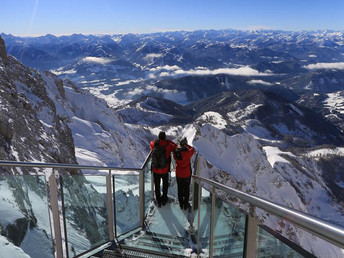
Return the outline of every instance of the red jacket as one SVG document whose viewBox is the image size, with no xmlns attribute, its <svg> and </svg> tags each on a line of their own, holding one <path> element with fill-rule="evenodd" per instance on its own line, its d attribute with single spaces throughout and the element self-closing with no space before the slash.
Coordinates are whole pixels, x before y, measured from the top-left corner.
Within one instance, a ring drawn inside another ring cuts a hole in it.
<svg viewBox="0 0 344 258">
<path fill-rule="evenodd" d="M 174 158 L 176 162 L 176 176 L 182 178 L 186 178 L 191 176 L 191 167 L 190 160 L 192 156 L 195 152 L 194 148 L 188 145 L 187 148 L 187 150 L 181 152 L 182 160 L 177 159 L 174 151 Z"/>
<path fill-rule="evenodd" d="M 173 142 L 169 140 L 159 140 L 159 146 L 162 146 L 167 145 L 165 146 L 166 152 L 166 158 L 169 158 L 172 151 L 173 152 L 177 147 L 177 145 Z M 165 174 L 169 172 L 170 168 L 170 164 L 166 164 L 168 165 L 164 168 L 163 169 L 159 168 L 157 169 L 152 166 L 152 171 L 155 173 L 161 174 Z M 150 149 L 153 150 L 154 148 L 155 140 L 152 140 L 150 144 Z"/>
</svg>

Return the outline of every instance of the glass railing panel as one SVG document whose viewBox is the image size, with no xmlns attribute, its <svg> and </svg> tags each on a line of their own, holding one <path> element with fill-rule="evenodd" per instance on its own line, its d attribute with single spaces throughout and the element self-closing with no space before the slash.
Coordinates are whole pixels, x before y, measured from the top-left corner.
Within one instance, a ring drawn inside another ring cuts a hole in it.
<svg viewBox="0 0 344 258">
<path fill-rule="evenodd" d="M 31 257 L 54 257 L 53 241 L 51 235 L 51 225 L 49 215 L 47 193 L 47 184 L 44 176 L 32 176 L 27 175 L 23 176 L 0 176 L 0 191 L 1 195 L 0 202 L 0 214 L 1 242 L 5 244 L 0 245 L 0 256 L 5 255 L 7 257 L 22 257 L 25 253 Z"/>
<path fill-rule="evenodd" d="M 151 164 L 151 159 L 148 161 L 143 169 L 144 177 L 144 190 L 145 208 L 145 216 L 147 216 L 148 211 L 149 213 L 149 208 L 152 203 L 152 181 Z"/>
<path fill-rule="evenodd" d="M 258 227 L 258 234 L 257 253 L 257 257 L 261 258 L 280 257 L 296 258 L 303 257 L 305 256 L 303 256 L 281 241 L 265 230 L 261 227 Z"/>
<path fill-rule="evenodd" d="M 115 209 L 116 235 L 119 236 L 123 234 L 140 226 L 140 220 L 139 197 L 139 172 L 129 172 L 131 173 L 116 174 L 114 177 Z"/>
<path fill-rule="evenodd" d="M 91 176 L 75 175 L 73 176 L 61 176 L 62 194 L 63 204 L 65 219 L 65 233 L 68 255 L 71 257 L 78 255 L 109 241 L 109 233 L 107 206 L 106 183 L 106 176 Z"/>
<path fill-rule="evenodd" d="M 245 236 L 245 231 L 246 215 L 241 212 L 225 202 L 224 202 L 219 198 L 215 197 L 214 226 L 213 255 L 215 257 L 243 257 Z M 221 194 L 221 192 L 217 192 L 217 194 Z"/>
<path fill-rule="evenodd" d="M 200 194 L 200 219 L 198 224 L 198 207 L 195 207 L 194 212 L 193 210 L 194 222 L 194 227 L 196 230 L 195 235 L 196 239 L 199 235 L 199 250 L 200 254 L 205 255 L 207 258 L 209 254 L 210 235 L 210 231 L 211 209 L 211 193 L 206 189 L 202 187 L 200 189 L 201 193 Z M 199 227 L 198 229 L 198 225 L 199 223 Z"/>
</svg>

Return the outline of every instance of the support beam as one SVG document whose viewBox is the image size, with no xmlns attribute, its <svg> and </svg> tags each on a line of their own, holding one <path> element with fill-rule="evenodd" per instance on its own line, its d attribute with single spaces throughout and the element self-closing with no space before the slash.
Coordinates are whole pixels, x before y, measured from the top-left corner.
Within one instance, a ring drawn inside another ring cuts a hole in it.
<svg viewBox="0 0 344 258">
<path fill-rule="evenodd" d="M 192 202 L 193 204 L 192 209 L 193 211 L 197 209 L 198 209 L 198 197 L 199 185 L 197 181 L 195 180 L 194 182 L 192 191 L 193 191 L 193 198 Z M 196 163 L 194 169 L 194 175 L 200 176 L 200 162 L 199 158 L 197 158 Z"/>
<path fill-rule="evenodd" d="M 144 169 L 142 169 L 139 174 L 139 201 L 140 219 L 140 226 L 143 227 L 144 225 L 144 218 L 145 200 L 145 194 L 144 196 L 145 191 L 144 186 Z"/>
<path fill-rule="evenodd" d="M 55 245 L 55 257 L 59 258 L 63 258 L 62 237 L 61 232 L 60 221 L 58 203 L 58 194 L 57 189 L 56 178 L 54 169 L 52 169 L 52 173 L 49 178 L 50 202 L 51 206 L 52 218 L 54 235 Z"/>
<path fill-rule="evenodd" d="M 246 218 L 246 223 L 245 238 L 245 242 L 244 257 L 256 257 L 257 242 L 258 224 L 259 221 L 255 218 L 249 215 L 247 215 Z"/>
<path fill-rule="evenodd" d="M 197 201 L 198 205 L 197 204 L 198 208 L 198 216 L 197 233 L 197 255 L 200 255 L 200 208 L 201 192 L 202 188 L 201 187 L 200 188 L 201 184 L 200 180 L 198 180 L 198 203 Z"/>
<path fill-rule="evenodd" d="M 151 199 L 153 202 L 154 198 L 154 189 L 155 191 L 154 184 L 154 174 L 151 170 Z"/>
<path fill-rule="evenodd" d="M 216 187 L 212 186 L 212 190 L 211 194 L 212 198 L 211 205 L 211 210 L 210 227 L 210 242 L 209 253 L 209 257 L 211 258 L 213 257 L 213 253 L 214 237 L 215 219 L 215 205 L 216 199 L 215 188 Z"/>
<path fill-rule="evenodd" d="M 112 241 L 114 240 L 114 207 L 113 203 L 112 180 L 111 170 L 109 170 L 109 172 L 107 176 L 106 177 L 107 197 L 108 213 L 108 217 L 109 235 L 109 240 Z"/>
</svg>

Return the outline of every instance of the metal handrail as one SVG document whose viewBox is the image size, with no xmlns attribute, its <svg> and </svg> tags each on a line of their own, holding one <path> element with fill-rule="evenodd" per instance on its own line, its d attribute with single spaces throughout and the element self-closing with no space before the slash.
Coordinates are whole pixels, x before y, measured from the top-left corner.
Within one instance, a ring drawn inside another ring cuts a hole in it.
<svg viewBox="0 0 344 258">
<path fill-rule="evenodd" d="M 297 225 L 311 233 L 322 238 L 331 243 L 344 249 L 344 228 L 340 226 L 328 222 L 299 211 L 274 203 L 268 200 L 249 194 L 243 192 L 203 177 L 195 175 L 191 175 L 196 179 L 203 181 L 236 197 L 268 212 L 279 217 L 289 221 L 294 224 Z M 112 171 L 110 170 L 125 171 L 141 171 L 146 165 L 151 155 L 151 151 L 140 168 L 107 167 L 103 166 L 91 166 L 72 164 L 42 163 L 35 163 L 12 161 L 8 161 L 0 160 L 0 166 L 21 167 L 34 167 L 55 168 L 76 169 L 105 170 Z"/>
<path fill-rule="evenodd" d="M 147 156 L 144 162 L 143 163 L 142 167 L 141 165 L 141 170 L 145 167 L 147 163 L 148 163 L 152 153 L 152 149 Z"/>
<path fill-rule="evenodd" d="M 236 197 L 268 212 L 291 222 L 292 223 L 297 225 L 311 233 L 322 238 L 331 243 L 341 248 L 344 248 L 344 228 L 340 226 L 320 219 L 299 211 L 280 205 L 259 197 L 249 194 L 243 192 L 219 183 L 208 179 L 203 177 L 193 175 L 194 178 L 203 181 Z"/>
<path fill-rule="evenodd" d="M 143 214 L 144 210 L 143 199 L 143 188 L 142 190 L 143 182 L 143 174 L 142 172 L 144 168 L 149 160 L 151 154 L 150 152 L 143 164 L 141 168 L 132 168 L 97 166 L 70 164 L 46 163 L 36 163 L 26 162 L 10 161 L 0 160 L 0 167 L 20 167 L 43 168 L 52 168 L 52 174 L 49 178 L 49 182 L 50 188 L 49 193 L 52 199 L 51 200 L 52 212 L 51 214 L 53 223 L 52 228 L 52 232 L 54 232 L 55 238 L 55 253 L 56 257 L 64 257 L 69 254 L 64 254 L 63 247 L 59 214 L 58 201 L 58 197 L 56 181 L 54 170 L 58 168 L 67 169 L 73 169 L 96 170 L 98 171 L 103 170 L 108 171 L 107 176 L 106 184 L 107 188 L 108 210 L 109 236 L 109 240 L 112 241 L 114 238 L 113 230 L 117 230 L 113 226 L 113 213 L 112 215 L 113 207 L 112 209 L 113 198 L 111 182 L 111 177 L 112 171 L 132 171 L 139 172 L 140 178 L 140 225 L 143 226 Z M 88 173 L 83 172 L 84 175 Z M 67 236 L 64 237 L 67 239 Z"/>
<path fill-rule="evenodd" d="M 38 168 L 36 167 L 45 168 L 58 168 L 73 169 L 77 169 L 98 170 L 106 170 L 127 171 L 137 171 L 142 170 L 143 166 L 142 168 L 127 168 L 119 167 L 93 166 L 87 165 L 69 164 L 49 163 L 34 163 L 28 162 L 8 161 L 0 160 L 0 166 L 22 167 L 33 167 Z M 148 156 L 147 160 L 150 157 Z"/>
</svg>

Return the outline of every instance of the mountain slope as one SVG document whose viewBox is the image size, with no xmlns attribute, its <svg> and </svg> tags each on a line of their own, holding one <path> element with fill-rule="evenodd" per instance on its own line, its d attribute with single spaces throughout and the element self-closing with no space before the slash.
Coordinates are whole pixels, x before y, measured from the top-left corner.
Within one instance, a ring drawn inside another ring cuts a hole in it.
<svg viewBox="0 0 344 258">
<path fill-rule="evenodd" d="M 139 134 L 125 126 L 117 114 L 103 101 L 84 91 L 78 89 L 71 81 L 63 81 L 50 72 L 42 72 L 25 66 L 13 57 L 7 55 L 2 47 L 0 63 L 0 106 L 2 111 L 0 115 L 0 159 L 17 161 L 57 163 L 98 165 L 138 167 L 143 163 L 148 151 L 144 137 L 140 140 L 131 136 Z M 23 255 L 23 251 L 33 257 L 41 255 L 45 257 L 53 257 L 49 217 L 46 180 L 51 174 L 51 169 L 35 168 L 0 168 L 0 187 L 2 194 L 0 209 L 1 214 L 0 223 L 1 233 L 6 239 L 0 241 L 6 245 L 8 240 L 19 248 L 8 248 L 12 256 Z M 105 224 L 107 215 L 104 200 L 103 192 L 98 192 L 98 188 L 81 176 L 69 178 L 68 174 L 80 174 L 80 171 L 72 170 L 56 169 L 55 172 L 63 179 L 66 222 L 69 236 L 68 249 L 73 254 L 80 253 L 89 249 L 107 236 Z M 127 192 L 121 192 L 122 198 L 126 199 L 130 198 Z M 4 175 L 25 175 L 30 173 L 32 177 L 13 176 L 9 177 Z"/>
</svg>

